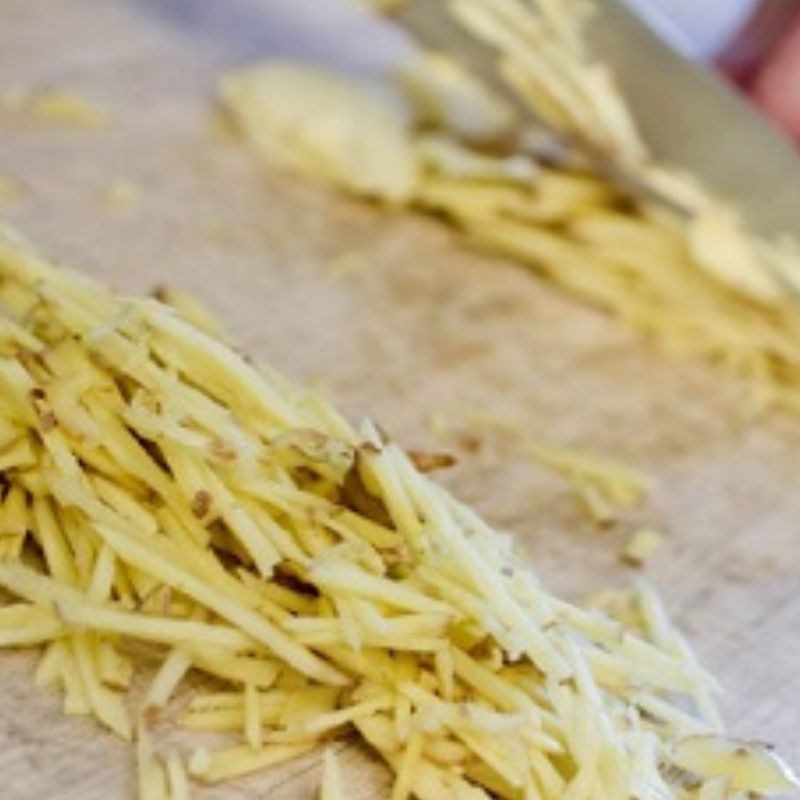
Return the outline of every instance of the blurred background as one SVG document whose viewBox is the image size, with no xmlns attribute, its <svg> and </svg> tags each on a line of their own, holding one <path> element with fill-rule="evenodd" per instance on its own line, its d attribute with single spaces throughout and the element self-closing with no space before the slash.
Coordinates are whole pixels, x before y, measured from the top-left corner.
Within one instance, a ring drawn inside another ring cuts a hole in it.
<svg viewBox="0 0 800 800">
<path fill-rule="evenodd" d="M 713 0 L 707 3 L 696 0 L 625 0 L 662 38 L 688 58 L 713 65 L 749 96 L 758 107 L 796 142 L 800 141 L 800 4 L 795 0 Z"/>
</svg>

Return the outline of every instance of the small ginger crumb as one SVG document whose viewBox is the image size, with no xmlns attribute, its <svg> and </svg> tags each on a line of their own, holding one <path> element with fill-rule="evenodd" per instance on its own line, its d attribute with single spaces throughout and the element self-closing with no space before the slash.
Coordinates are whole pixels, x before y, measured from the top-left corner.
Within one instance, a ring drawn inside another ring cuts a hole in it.
<svg viewBox="0 0 800 800">
<path fill-rule="evenodd" d="M 452 432 L 452 425 L 449 419 L 443 414 L 439 412 L 432 412 L 428 418 L 427 423 L 428 429 L 431 435 L 436 438 L 441 440 L 449 437 Z"/>
<path fill-rule="evenodd" d="M 195 493 L 191 506 L 193 514 L 200 519 L 206 517 L 210 510 L 212 501 L 210 493 L 204 490 L 200 490 Z"/>
<path fill-rule="evenodd" d="M 337 280 L 347 278 L 360 272 L 367 266 L 368 261 L 363 252 L 355 250 L 343 252 L 331 259 L 328 265 L 328 274 L 331 279 Z"/>
<path fill-rule="evenodd" d="M 72 91 L 61 91 L 53 90 L 33 95 L 28 103 L 28 107 L 32 114 L 42 119 L 83 127 L 99 127 L 105 123 L 106 117 L 102 110 L 86 98 Z"/>
<path fill-rule="evenodd" d="M 407 453 L 417 469 L 423 473 L 429 473 L 438 470 L 450 468 L 456 464 L 456 458 L 451 454 L 434 452 L 434 453 L 411 450 Z"/>
<path fill-rule="evenodd" d="M 593 522 L 602 528 L 616 523 L 620 513 L 641 503 L 646 499 L 652 488 L 649 476 L 640 470 L 580 447 L 548 444 L 535 444 L 527 447 L 527 452 L 542 465 L 566 478 L 572 485 L 577 497 L 589 514 Z"/>
<path fill-rule="evenodd" d="M 469 426 L 491 432 L 511 436 L 520 436 L 522 433 L 522 426 L 519 422 L 514 420 L 503 414 L 483 410 L 465 409 L 464 418 L 465 423 Z"/>
<path fill-rule="evenodd" d="M 13 201 L 18 198 L 21 193 L 21 187 L 15 180 L 6 177 L 0 176 L 0 203 L 4 204 Z"/>
<path fill-rule="evenodd" d="M 103 192 L 103 198 L 108 206 L 117 208 L 128 207 L 135 203 L 139 197 L 140 191 L 138 187 L 129 181 L 122 179 L 118 179 L 113 181 L 106 186 Z"/>
<path fill-rule="evenodd" d="M 189 774 L 195 777 L 203 775 L 208 768 L 211 761 L 211 755 L 205 747 L 198 747 L 190 755 L 187 766 Z"/>
<path fill-rule="evenodd" d="M 637 531 L 628 541 L 621 552 L 621 559 L 626 563 L 635 567 L 643 567 L 664 544 L 664 535 L 653 529 L 646 528 Z"/>
<path fill-rule="evenodd" d="M 74 126 L 92 128 L 101 126 L 107 122 L 106 113 L 92 101 L 73 90 L 53 89 L 39 89 L 16 86 L 5 90 L 0 99 L 0 103 L 6 110 L 26 112 L 41 119 Z"/>
</svg>

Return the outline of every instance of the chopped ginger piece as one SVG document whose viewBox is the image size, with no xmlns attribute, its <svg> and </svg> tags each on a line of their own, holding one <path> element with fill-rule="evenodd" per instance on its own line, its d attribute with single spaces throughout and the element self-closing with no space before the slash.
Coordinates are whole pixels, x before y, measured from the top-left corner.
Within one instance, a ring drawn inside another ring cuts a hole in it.
<svg viewBox="0 0 800 800">
<path fill-rule="evenodd" d="M 652 785 L 665 800 L 717 800 L 719 778 L 741 791 L 775 793 L 795 781 L 776 757 L 725 738 L 714 700 L 717 684 L 696 660 L 652 591 L 640 585 L 635 592 L 608 599 L 607 613 L 568 603 L 547 590 L 514 552 L 513 544 L 431 479 L 426 471 L 451 462 L 447 457 L 406 452 L 369 422 L 353 428 L 322 395 L 301 390 L 272 371 L 259 372 L 212 332 L 192 304 L 126 298 L 46 262 L 6 229 L 0 229 L 0 377 L 1 543 L 0 586 L 13 599 L 0 608 L 0 647 L 41 647 L 35 683 L 61 688 L 65 713 L 90 715 L 125 740 L 133 730 L 126 693 L 146 661 L 161 659 L 135 718 L 139 800 L 185 800 L 188 774 L 209 784 L 268 769 L 307 754 L 339 733 L 357 730 L 395 772 L 394 800 L 477 797 L 566 796 L 633 796 Z M 238 735 L 240 742 L 212 752 L 199 748 L 187 759 L 157 756 L 145 720 L 185 688 L 190 670 L 219 681 L 218 690 L 190 697 L 178 724 L 186 731 Z M 634 503 L 650 484 L 638 471 L 572 448 L 538 449 L 539 458 L 602 492 L 605 503 Z M 686 798 L 686 774 L 705 794 Z"/>
<path fill-rule="evenodd" d="M 105 111 L 86 97 L 74 90 L 60 89 L 33 89 L 25 87 L 14 87 L 5 92 L 2 98 L 2 105 L 9 110 L 22 111 L 44 120 L 75 127 L 94 128 L 102 126 L 108 120 Z"/>
<path fill-rule="evenodd" d="M 331 749 L 326 749 L 324 755 L 323 775 L 319 793 L 319 800 L 348 800 L 344 790 L 340 766 L 335 752 Z"/>
<path fill-rule="evenodd" d="M 633 534 L 622 550 L 622 559 L 631 566 L 642 567 L 660 550 L 664 543 L 664 535 L 650 528 L 644 528 Z"/>
</svg>

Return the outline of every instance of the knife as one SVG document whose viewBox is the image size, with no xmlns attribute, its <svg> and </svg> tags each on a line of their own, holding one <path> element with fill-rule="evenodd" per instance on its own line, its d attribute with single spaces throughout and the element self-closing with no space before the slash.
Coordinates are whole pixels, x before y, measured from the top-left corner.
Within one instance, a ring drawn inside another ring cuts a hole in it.
<svg viewBox="0 0 800 800">
<path fill-rule="evenodd" d="M 538 116 L 533 109 L 523 103 L 500 76 L 497 67 L 497 55 L 493 48 L 462 30 L 449 11 L 447 0 L 405 0 L 392 7 L 389 16 L 411 33 L 418 42 L 427 48 L 445 53 L 481 81 L 516 112 L 516 119 L 522 120 L 503 142 L 503 147 L 510 152 L 529 154 L 537 160 L 544 160 L 562 167 L 583 170 L 602 177 L 635 199 L 654 203 L 686 219 L 691 212 L 670 197 L 652 187 L 630 169 L 594 144 L 573 134 L 559 130 Z"/>
<path fill-rule="evenodd" d="M 657 161 L 677 165 L 699 176 L 717 194 L 737 206 L 757 231 L 765 235 L 790 234 L 800 239 L 800 160 L 797 149 L 746 102 L 741 96 L 707 68 L 689 62 L 669 48 L 619 0 L 595 0 L 600 9 L 587 29 L 589 44 L 600 60 L 609 65 Z M 496 72 L 494 52 L 461 30 L 450 17 L 445 0 L 406 0 L 393 9 L 393 17 L 426 46 L 448 53 L 506 98 L 511 94 Z M 594 154 L 593 168 L 636 196 L 654 200 L 652 190 L 611 160 Z M 665 204 L 682 214 L 670 198 Z"/>
</svg>

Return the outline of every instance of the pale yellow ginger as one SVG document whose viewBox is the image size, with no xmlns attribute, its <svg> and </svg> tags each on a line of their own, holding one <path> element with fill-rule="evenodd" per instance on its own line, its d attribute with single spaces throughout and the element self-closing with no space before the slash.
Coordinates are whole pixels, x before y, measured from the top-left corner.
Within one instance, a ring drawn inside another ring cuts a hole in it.
<svg viewBox="0 0 800 800">
<path fill-rule="evenodd" d="M 22 191 L 21 187 L 18 181 L 8 177 L 0 176 L 0 204 L 4 205 L 10 203 L 19 198 Z"/>
<path fill-rule="evenodd" d="M 671 352 L 705 356 L 741 378 L 748 389 L 740 409 L 746 419 L 773 407 L 800 411 L 800 249 L 789 237 L 767 240 L 753 234 L 738 213 L 688 173 L 652 159 L 613 80 L 586 45 L 584 31 L 589 5 L 581 0 L 457 0 L 449 5 L 454 21 L 497 54 L 498 71 L 523 104 L 552 128 L 590 145 L 685 212 L 678 215 L 634 196 L 602 176 L 591 176 L 549 163 L 544 167 L 516 148 L 515 119 L 500 99 L 443 54 L 423 54 L 405 66 L 383 88 L 381 104 L 366 98 L 361 85 L 345 75 L 321 75 L 318 68 L 292 64 L 295 93 L 270 88 L 269 74 L 282 66 L 267 64 L 239 74 L 249 85 L 247 92 L 234 92 L 224 83 L 223 98 L 261 154 L 279 164 L 333 182 L 350 191 L 408 205 L 450 220 L 472 245 L 514 258 L 571 294 L 610 313 Z M 327 117 L 335 117 L 353 152 L 373 153 L 392 169 L 394 178 L 379 177 L 373 167 L 330 154 L 347 149 L 312 131 Z M 314 133 L 308 137 L 286 136 L 262 109 L 266 96 Z M 379 126 L 374 123 L 388 94 L 396 114 Z M 321 86 L 338 87 L 319 100 Z"/>
<path fill-rule="evenodd" d="M 307 175 L 335 183 L 357 192 L 395 203 L 409 200 L 416 177 L 417 166 L 409 134 L 409 118 L 401 103 L 378 83 L 335 75 L 320 68 L 288 62 L 269 62 L 225 76 L 221 89 L 225 104 L 239 126 L 264 157 Z"/>
<path fill-rule="evenodd" d="M 79 128 L 99 128 L 107 122 L 107 113 L 97 104 L 79 92 L 67 89 L 45 88 L 33 88 L 18 86 L 6 90 L 0 99 L 0 104 L 7 109 L 27 113 L 42 120 Z"/>
<path fill-rule="evenodd" d="M 477 79 L 447 56 L 437 53 L 422 53 L 419 57 L 400 65 L 393 78 L 410 102 L 417 122 L 421 124 L 450 132 L 467 139 L 487 140 L 507 135 L 515 123 L 514 113 L 510 107 L 489 90 Z"/>
<path fill-rule="evenodd" d="M 344 788 L 340 765 L 335 752 L 331 749 L 327 749 L 324 754 L 324 765 L 322 781 L 319 794 L 319 800 L 348 800 L 348 794 Z"/>
<path fill-rule="evenodd" d="M 117 208 L 126 208 L 135 205 L 140 197 L 140 189 L 135 184 L 128 180 L 121 178 L 113 181 L 108 184 L 103 191 L 103 199 L 110 207 Z"/>
<path fill-rule="evenodd" d="M 647 564 L 661 549 L 666 541 L 664 535 L 658 531 L 650 528 L 644 528 L 635 532 L 628 540 L 622 550 L 621 556 L 624 561 L 634 567 L 641 567 Z"/>
<path fill-rule="evenodd" d="M 322 797 L 337 800 L 344 795 L 331 743 L 354 730 L 394 772 L 392 799 L 457 800 L 461 798 L 582 797 L 591 785 L 605 797 L 656 797 L 665 800 L 715 800 L 739 791 L 773 795 L 798 786 L 795 777 L 768 747 L 726 739 L 715 705 L 716 682 L 702 669 L 648 587 L 609 604 L 609 614 L 570 604 L 548 592 L 504 537 L 417 468 L 426 459 L 410 456 L 368 422 L 355 429 L 324 399 L 269 371 L 259 372 L 216 336 L 192 304 L 123 297 L 71 272 L 55 269 L 6 229 L 0 231 L 0 459 L 3 476 L 0 584 L 9 599 L 0 608 L 0 647 L 28 647 L 40 653 L 33 683 L 61 689 L 65 713 L 92 716 L 103 728 L 135 743 L 139 800 L 186 800 L 191 780 L 212 784 L 265 770 L 328 747 Z M 161 752 L 149 722 L 156 713 L 167 724 L 218 736 L 214 749 Z M 134 677 L 156 664 L 141 701 L 128 695 Z M 627 497 L 640 483 L 617 469 L 612 484 Z M 197 673 L 213 677 L 219 689 L 197 688 Z M 585 469 L 607 473 L 606 466 L 584 459 Z"/>
<path fill-rule="evenodd" d="M 650 478 L 640 470 L 613 459 L 580 448 L 561 445 L 538 444 L 529 447 L 528 452 L 539 462 L 568 479 L 573 485 L 576 495 L 589 513 L 594 522 L 603 525 L 615 522 L 620 513 L 641 503 L 650 493 L 652 486 Z"/>
</svg>

